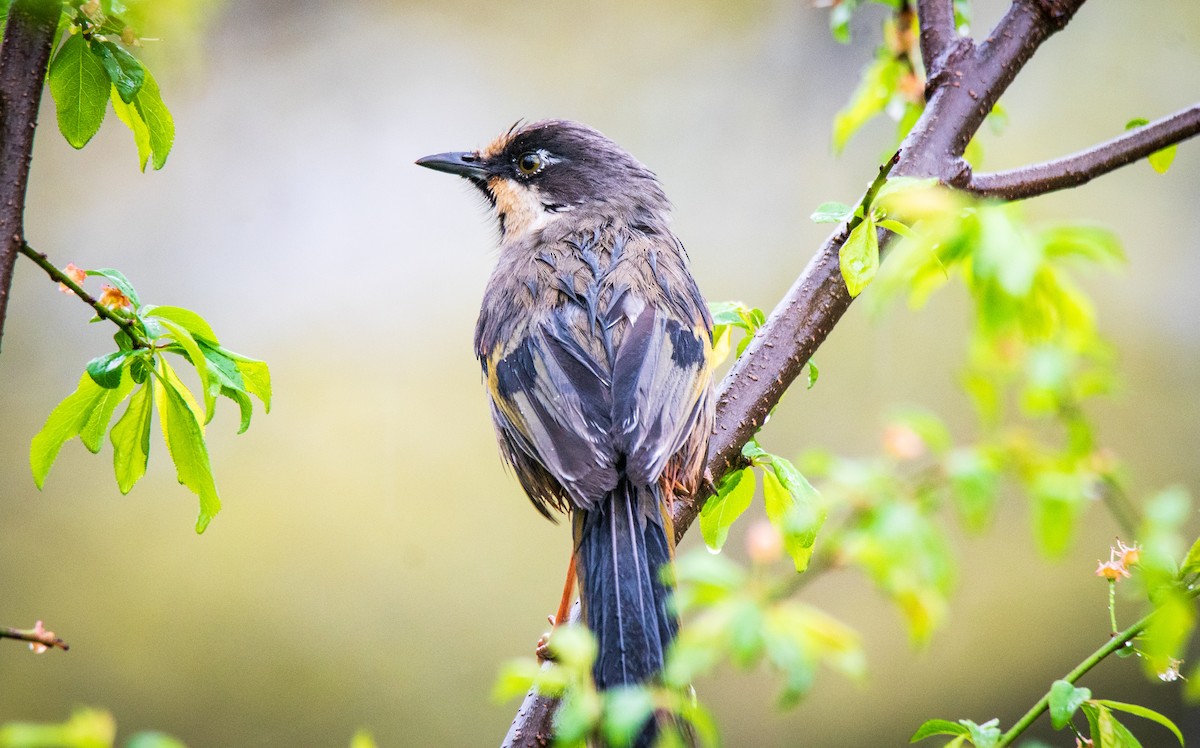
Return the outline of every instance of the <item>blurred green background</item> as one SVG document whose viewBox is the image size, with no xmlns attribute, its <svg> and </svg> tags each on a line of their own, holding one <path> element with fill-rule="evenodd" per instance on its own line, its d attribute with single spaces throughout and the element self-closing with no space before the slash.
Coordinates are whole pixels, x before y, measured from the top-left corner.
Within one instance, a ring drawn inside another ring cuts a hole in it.
<svg viewBox="0 0 1200 748">
<path fill-rule="evenodd" d="M 161 441 L 154 442 L 148 477 L 124 498 L 112 479 L 109 449 L 96 458 L 71 442 L 39 494 L 27 469 L 27 443 L 91 357 L 109 350 L 111 334 L 25 260 L 20 262 L 0 358 L 0 624 L 28 626 L 39 617 L 72 644 L 72 651 L 34 657 L 20 644 L 0 645 L 0 719 L 61 721 L 75 704 L 110 707 L 124 735 L 150 727 L 172 732 L 192 746 L 338 746 L 366 726 L 383 746 L 496 745 L 516 708 L 488 697 L 499 662 L 530 653 L 556 600 L 568 554 L 569 534 L 538 517 L 499 462 L 471 344 L 475 313 L 494 254 L 494 230 L 469 186 L 411 165 L 421 154 L 480 146 L 519 118 L 568 117 L 594 124 L 656 170 L 677 207 L 675 224 L 706 297 L 772 308 L 827 232 L 806 217 L 823 200 L 855 201 L 891 143 L 893 123 L 878 121 L 859 133 L 841 158 L 830 156 L 829 127 L 875 47 L 882 7 L 859 12 L 849 47 L 830 40 L 826 13 L 802 2 L 327 2 L 270 0 L 216 6 L 198 38 L 175 26 L 145 29 L 147 54 L 179 129 L 166 170 L 139 175 L 131 136 L 113 117 L 82 154 L 57 135 L 49 96 L 43 107 L 27 210 L 28 239 L 61 265 L 122 268 L 147 302 L 179 304 L 205 313 L 228 346 L 271 363 L 276 409 L 238 437 L 236 411 L 225 401 L 207 437 L 225 507 L 202 538 L 192 532 L 197 500 L 177 483 Z M 858 575 L 832 572 L 804 594 L 863 633 L 872 677 L 860 687 L 828 675 L 798 710 L 778 712 L 770 676 L 728 671 L 697 685 L 732 746 L 901 745 L 926 717 L 1014 718 L 1107 635 L 1106 587 L 1091 574 L 1117 531 L 1098 506 L 1063 561 L 1037 560 L 1022 500 L 1012 495 L 990 533 L 959 541 L 964 566 L 949 625 L 923 653 L 910 650 L 901 620 Z M 1028 204 L 1033 222 L 1100 221 L 1120 234 L 1131 260 L 1122 274 L 1088 276 L 1103 328 L 1117 343 L 1126 385 L 1096 411 L 1102 440 L 1127 460 L 1136 498 L 1174 482 L 1200 488 L 1200 293 L 1200 143 L 1185 144 L 1165 177 L 1140 163 L 1085 187 Z M 1044 47 L 1003 100 L 1011 119 L 1003 136 L 984 135 L 985 167 L 1002 168 L 1068 153 L 1117 134 L 1132 117 L 1158 118 L 1194 102 L 1200 89 L 1200 4 L 1183 0 L 1095 1 Z M 945 292 L 919 313 L 896 307 L 874 321 L 856 304 L 818 355 L 822 375 L 815 390 L 790 394 L 762 437 L 771 450 L 790 457 L 813 445 L 858 455 L 877 451 L 881 421 L 897 402 L 936 407 L 966 439 L 974 420 L 956 384 L 968 314 L 961 292 Z M 1099 695 L 1155 705 L 1200 737 L 1200 719 L 1179 701 L 1179 687 L 1145 683 L 1135 661 L 1112 660 L 1084 681 Z M 975 34 L 991 27 L 1007 3 L 975 2 Z M 1169 739 L 1146 726 L 1147 746 Z"/>
</svg>

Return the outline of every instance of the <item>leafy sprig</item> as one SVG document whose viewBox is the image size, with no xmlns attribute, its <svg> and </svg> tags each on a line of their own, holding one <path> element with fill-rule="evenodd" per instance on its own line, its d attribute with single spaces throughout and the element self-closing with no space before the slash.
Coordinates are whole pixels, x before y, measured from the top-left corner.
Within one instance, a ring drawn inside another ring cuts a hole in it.
<svg viewBox="0 0 1200 748">
<path fill-rule="evenodd" d="M 205 440 L 205 427 L 215 415 L 216 398 L 221 395 L 237 403 L 240 413 L 240 434 L 250 426 L 253 410 L 251 396 L 258 398 L 269 413 L 271 394 L 270 373 L 266 364 L 223 347 L 209 324 L 198 313 L 179 307 L 144 304 L 128 278 L 114 269 L 86 270 L 86 276 L 101 277 L 110 282 L 99 302 L 89 296 L 91 305 L 108 310 L 103 316 L 119 320 L 119 330 L 113 337 L 118 349 L 88 361 L 75 391 L 56 406 L 30 445 L 30 465 L 36 485 L 41 488 L 64 443 L 78 436 L 88 450 L 98 454 L 107 431 L 114 451 L 114 471 L 119 490 L 127 494 L 145 474 L 149 454 L 152 414 L 157 407 L 163 435 L 181 483 L 201 498 L 196 530 L 202 533 L 221 506 Z M 167 354 L 191 366 L 199 380 L 200 399 L 181 381 Z M 118 421 L 108 429 L 118 406 L 128 399 L 129 403 Z M 57 279 L 83 291 L 68 274 L 57 270 Z"/>
<path fill-rule="evenodd" d="M 133 133 L 141 169 L 151 162 L 156 170 L 163 167 L 174 142 L 175 126 L 169 110 L 163 101 L 157 82 L 143 63 L 128 50 L 138 43 L 137 37 L 121 17 L 126 8 L 117 0 L 70 1 L 64 3 L 59 37 L 66 36 L 54 55 L 48 70 L 49 87 L 56 104 L 57 120 L 60 131 L 72 147 L 82 149 L 100 129 L 110 104 L 115 114 Z"/>
</svg>

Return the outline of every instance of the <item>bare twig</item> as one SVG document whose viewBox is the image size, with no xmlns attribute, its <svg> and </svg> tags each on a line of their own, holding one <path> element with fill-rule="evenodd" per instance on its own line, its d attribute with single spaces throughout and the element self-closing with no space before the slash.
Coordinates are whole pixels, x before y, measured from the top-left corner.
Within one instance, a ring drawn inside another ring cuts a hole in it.
<svg viewBox="0 0 1200 748">
<path fill-rule="evenodd" d="M 0 638 L 7 638 L 29 642 L 32 650 L 39 653 L 56 647 L 65 651 L 69 650 L 69 646 L 52 632 L 45 629 L 42 621 L 38 620 L 33 629 L 19 629 L 8 627 L 0 627 Z"/>
<path fill-rule="evenodd" d="M 1138 160 L 1168 146 L 1200 134 L 1200 103 L 1169 116 L 1127 132 L 1108 141 L 1072 155 L 1049 161 L 1006 171 L 974 175 L 964 189 L 977 195 L 1012 200 L 1023 199 L 1084 184 L 1096 177 Z"/>
<path fill-rule="evenodd" d="M 920 48 L 927 79 L 934 78 L 941 66 L 941 58 L 958 39 L 952 0 L 917 0 L 917 11 L 920 24 Z"/>
<path fill-rule="evenodd" d="M 43 0 L 15 0 L 10 9 L 0 53 L 0 336 L 3 331 L 15 259 L 23 243 L 23 211 L 34 135 L 45 76 L 62 4 Z"/>
</svg>

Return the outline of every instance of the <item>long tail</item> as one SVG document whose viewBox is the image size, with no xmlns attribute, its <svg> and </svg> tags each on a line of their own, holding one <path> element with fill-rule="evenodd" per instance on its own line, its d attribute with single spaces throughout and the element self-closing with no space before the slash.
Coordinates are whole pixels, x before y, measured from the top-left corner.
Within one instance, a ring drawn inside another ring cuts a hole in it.
<svg viewBox="0 0 1200 748">
<path fill-rule="evenodd" d="M 661 514 L 658 487 L 634 487 L 623 477 L 617 486 L 594 510 L 575 512 L 576 566 L 579 577 L 584 619 L 598 640 L 598 657 L 592 671 L 597 685 L 601 690 L 649 682 L 662 671 L 665 653 L 678 628 L 678 621 L 668 607 L 669 588 L 662 582 L 661 569 L 671 561 L 671 550 Z M 641 745 L 653 738 L 653 727 L 649 727 L 635 744 Z"/>
</svg>

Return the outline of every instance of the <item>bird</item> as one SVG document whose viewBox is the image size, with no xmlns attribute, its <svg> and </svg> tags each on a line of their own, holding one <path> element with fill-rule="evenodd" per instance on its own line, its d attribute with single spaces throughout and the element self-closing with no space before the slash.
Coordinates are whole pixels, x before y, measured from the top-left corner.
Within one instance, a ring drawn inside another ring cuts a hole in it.
<svg viewBox="0 0 1200 748">
<path fill-rule="evenodd" d="M 670 509 L 675 501 L 690 497 L 702 480 L 714 418 L 712 318 L 690 269 L 688 254 L 669 226 L 671 206 L 655 174 L 609 138 L 589 126 L 566 120 L 520 121 L 480 150 L 434 154 L 417 160 L 418 165 L 465 178 L 488 202 L 499 232 L 499 256 L 485 290 L 474 338 L 500 450 L 536 509 L 552 521 L 556 511 L 570 513 L 573 539 L 572 571 L 578 576 L 583 621 L 596 637 L 598 653 L 591 673 L 599 690 L 655 683 L 680 623 L 669 601 L 670 584 L 662 569 L 673 561 L 675 541 Z M 649 746 L 657 731 L 650 719 L 631 743 Z M 570 572 L 564 597 L 572 592 Z"/>
</svg>

